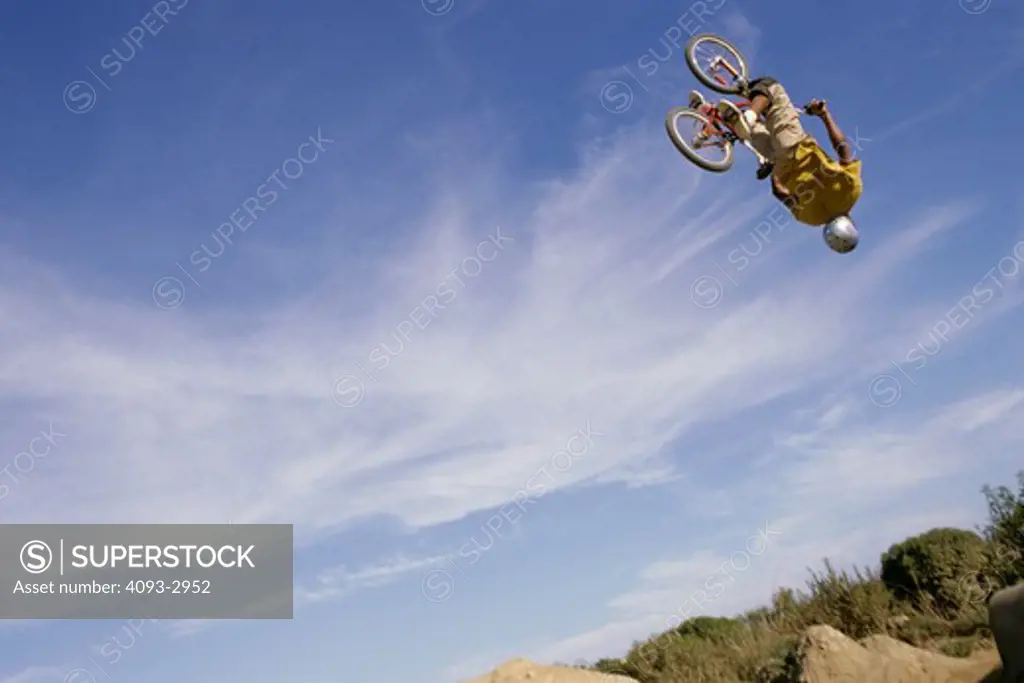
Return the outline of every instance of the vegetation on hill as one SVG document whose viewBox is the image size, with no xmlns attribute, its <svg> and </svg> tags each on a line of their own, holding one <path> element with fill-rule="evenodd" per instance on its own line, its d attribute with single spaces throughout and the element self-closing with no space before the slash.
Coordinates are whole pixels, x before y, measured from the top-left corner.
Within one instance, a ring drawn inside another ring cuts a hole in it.
<svg viewBox="0 0 1024 683">
<path fill-rule="evenodd" d="M 989 522 L 977 531 L 939 527 L 897 543 L 883 553 L 878 567 L 838 571 L 826 558 L 823 570 L 812 570 L 804 590 L 782 589 L 773 596 L 772 604 L 733 618 L 697 617 L 641 643 L 635 643 L 624 657 L 600 660 L 583 668 L 629 676 L 643 683 L 732 683 L 739 681 L 774 683 L 785 680 L 794 665 L 795 647 L 801 634 L 812 624 L 830 625 L 854 639 L 881 633 L 910 644 L 957 657 L 968 656 L 980 647 L 992 647 L 986 612 L 987 597 L 998 588 L 1024 581 L 1024 471 L 1017 474 L 1017 489 L 983 487 L 989 510 Z"/>
</svg>

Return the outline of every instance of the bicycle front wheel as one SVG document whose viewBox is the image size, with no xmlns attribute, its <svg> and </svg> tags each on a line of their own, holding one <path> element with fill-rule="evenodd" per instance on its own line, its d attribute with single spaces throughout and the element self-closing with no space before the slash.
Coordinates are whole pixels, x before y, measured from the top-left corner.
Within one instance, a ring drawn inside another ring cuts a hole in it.
<svg viewBox="0 0 1024 683">
<path fill-rule="evenodd" d="M 738 49 L 724 38 L 711 34 L 697 34 L 688 41 L 684 52 L 687 65 L 696 78 L 705 86 L 721 94 L 740 94 L 749 80 L 749 71 L 747 63 Z"/>
</svg>

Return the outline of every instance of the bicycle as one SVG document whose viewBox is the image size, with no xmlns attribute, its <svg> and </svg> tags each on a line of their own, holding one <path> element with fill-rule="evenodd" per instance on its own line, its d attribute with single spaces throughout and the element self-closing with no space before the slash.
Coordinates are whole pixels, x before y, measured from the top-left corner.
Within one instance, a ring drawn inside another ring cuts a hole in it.
<svg viewBox="0 0 1024 683">
<path fill-rule="evenodd" d="M 734 146 L 737 141 L 753 153 L 761 169 L 768 171 L 758 176 L 764 178 L 770 170 L 767 160 L 750 141 L 741 139 L 730 124 L 726 122 L 714 104 L 707 102 L 700 107 L 678 106 L 670 109 L 666 117 L 666 130 L 675 147 L 690 161 L 706 171 L 721 173 L 729 170 L 734 164 Z M 711 34 L 697 34 L 689 40 L 684 51 L 685 60 L 689 69 L 702 84 L 720 94 L 748 96 L 749 71 L 747 63 L 741 52 L 724 38 Z M 723 158 L 717 161 L 704 158 L 698 150 L 716 148 L 722 151 Z M 680 123 L 689 119 L 695 127 L 689 136 L 681 132 Z M 743 111 L 751 106 L 749 99 L 731 100 Z M 705 67 L 699 59 L 706 54 L 712 54 Z M 713 54 L 713 47 L 722 48 L 728 55 Z"/>
</svg>

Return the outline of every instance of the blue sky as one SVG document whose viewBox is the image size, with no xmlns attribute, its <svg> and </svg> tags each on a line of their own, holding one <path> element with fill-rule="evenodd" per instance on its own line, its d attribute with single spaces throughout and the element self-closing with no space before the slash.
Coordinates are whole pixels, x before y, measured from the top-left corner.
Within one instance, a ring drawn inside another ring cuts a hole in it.
<svg viewBox="0 0 1024 683">
<path fill-rule="evenodd" d="M 474 676 L 515 655 L 564 661 L 621 654 L 631 642 L 686 616 L 733 613 L 765 602 L 778 586 L 799 585 L 824 555 L 846 564 L 873 562 L 889 543 L 937 524 L 972 526 L 984 520 L 982 484 L 1011 483 L 1024 433 L 1021 334 L 1024 191 L 1013 164 L 1013 120 L 1024 104 L 1018 83 L 1024 66 L 1024 12 L 1011 0 L 787 3 L 784 12 L 743 0 L 708 0 L 703 18 L 680 2 L 436 0 L 368 3 L 168 0 L 164 3 L 8 3 L 3 12 L 3 177 L 0 186 L 0 400 L 4 522 L 283 522 L 296 524 L 295 620 L 275 622 L 4 622 L 2 683 L 338 680 L 432 683 Z M 863 244 L 847 257 L 829 253 L 817 232 L 788 221 L 743 155 L 727 175 L 705 175 L 679 157 L 663 133 L 663 117 L 694 85 L 672 40 L 683 26 L 723 34 L 741 45 L 755 69 L 783 80 L 797 102 L 824 96 L 863 157 L 865 193 L 856 211 Z M 62 435 L 45 456 L 15 459 L 49 428 Z"/>
</svg>

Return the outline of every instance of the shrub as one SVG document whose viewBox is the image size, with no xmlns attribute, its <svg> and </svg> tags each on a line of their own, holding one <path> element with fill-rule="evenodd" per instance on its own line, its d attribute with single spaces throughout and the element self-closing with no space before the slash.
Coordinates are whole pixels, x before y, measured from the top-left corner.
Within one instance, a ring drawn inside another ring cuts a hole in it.
<svg viewBox="0 0 1024 683">
<path fill-rule="evenodd" d="M 989 512 L 989 524 L 982 529 L 982 534 L 987 542 L 985 571 L 994 584 L 993 588 L 1014 584 L 1024 581 L 1024 471 L 1018 473 L 1018 490 L 1016 494 L 1006 487 L 991 488 L 987 486 L 981 489 L 986 498 Z"/>
<path fill-rule="evenodd" d="M 676 628 L 675 632 L 681 638 L 690 637 L 720 644 L 734 642 L 748 631 L 749 627 L 740 620 L 718 617 L 701 616 L 685 621 Z"/>
<path fill-rule="evenodd" d="M 955 617 L 971 604 L 976 603 L 985 564 L 986 543 L 978 534 L 967 530 L 947 528 L 937 528 L 893 545 L 881 557 L 881 578 L 885 585 L 898 600 L 914 604 L 918 608 L 932 608 L 942 616 Z"/>
</svg>

